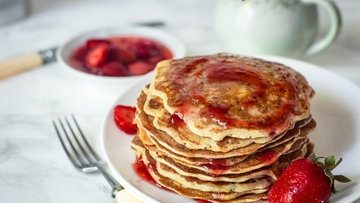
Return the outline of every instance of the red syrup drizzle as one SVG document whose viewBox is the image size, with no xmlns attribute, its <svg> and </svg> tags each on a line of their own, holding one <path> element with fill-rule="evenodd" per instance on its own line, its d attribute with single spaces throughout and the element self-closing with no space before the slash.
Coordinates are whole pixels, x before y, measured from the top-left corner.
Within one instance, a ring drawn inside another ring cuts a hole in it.
<svg viewBox="0 0 360 203">
<path fill-rule="evenodd" d="M 166 191 L 174 193 L 174 192 L 164 187 L 156 182 L 150 174 L 151 169 L 152 170 L 156 170 L 156 166 L 152 163 L 149 163 L 147 167 L 146 166 L 143 161 L 143 160 L 136 157 L 136 159 L 134 163 L 132 164 L 132 168 L 136 174 L 140 179 L 139 181 L 144 181 L 161 189 Z"/>
<path fill-rule="evenodd" d="M 150 174 L 151 169 L 152 170 L 156 170 L 156 168 L 155 164 L 151 163 L 150 162 L 146 168 L 146 166 L 143 161 L 143 160 L 136 157 L 135 161 L 132 165 L 132 167 L 137 176 L 142 180 L 163 190 L 166 191 L 177 194 L 173 191 L 166 188 L 157 183 L 156 182 Z M 212 203 L 210 202 L 205 200 L 195 199 L 194 199 L 196 202 L 201 203 Z"/>
<path fill-rule="evenodd" d="M 199 164 L 199 166 L 201 166 L 205 168 L 212 176 L 218 176 L 222 174 L 230 168 L 230 166 L 226 166 L 223 159 L 207 159 L 209 160 L 209 164 Z"/>
<path fill-rule="evenodd" d="M 207 164 L 201 164 L 200 166 L 204 167 L 212 176 L 218 176 L 222 174 L 227 171 L 230 167 L 230 166 L 217 165 Z"/>
<path fill-rule="evenodd" d="M 210 201 L 198 199 L 193 199 L 198 203 L 212 203 Z"/>
<path fill-rule="evenodd" d="M 279 68 L 284 74 L 278 78 L 279 84 L 273 84 L 262 77 L 260 73 L 245 66 L 234 62 L 224 60 L 220 63 L 208 62 L 211 57 L 205 57 L 195 58 L 183 66 L 180 66 L 171 79 L 171 87 L 179 96 L 177 100 L 173 101 L 169 101 L 169 105 L 178 107 L 177 113 L 182 119 L 191 113 L 192 109 L 197 108 L 201 105 L 204 107 L 200 113 L 200 117 L 207 117 L 225 128 L 231 128 L 235 127 L 247 129 L 262 129 L 268 132 L 269 136 L 274 136 L 284 131 L 290 126 L 292 121 L 289 116 L 291 113 L 296 115 L 295 104 L 296 95 L 298 92 L 295 82 L 288 82 L 286 78 L 292 76 L 287 71 Z M 223 83 L 234 82 L 246 85 L 252 88 L 252 92 L 250 97 L 240 101 L 240 108 L 246 110 L 251 108 L 256 106 L 258 109 L 266 111 L 266 100 L 268 91 L 285 95 L 286 99 L 277 101 L 272 106 L 273 113 L 265 116 L 263 120 L 251 120 L 251 115 L 249 119 L 235 119 L 228 116 L 229 106 L 222 104 L 214 104 L 207 102 L 205 97 L 201 92 L 201 85 L 205 83 Z M 191 76 L 191 80 L 184 84 L 183 78 Z M 182 89 L 184 86 L 189 88 L 189 93 L 184 93 Z M 197 70 L 194 69 L 200 66 Z"/>
<path fill-rule="evenodd" d="M 177 113 L 172 114 L 169 118 L 168 117 L 169 121 L 168 123 L 170 123 L 171 127 L 176 128 L 174 129 L 179 128 L 185 128 L 186 126 L 186 124 L 183 119 L 181 119 Z"/>
<path fill-rule="evenodd" d="M 271 151 L 268 151 L 262 152 L 257 155 L 259 157 L 260 161 L 266 163 L 268 165 L 270 165 L 276 161 L 278 157 L 276 153 L 270 150 Z"/>
</svg>

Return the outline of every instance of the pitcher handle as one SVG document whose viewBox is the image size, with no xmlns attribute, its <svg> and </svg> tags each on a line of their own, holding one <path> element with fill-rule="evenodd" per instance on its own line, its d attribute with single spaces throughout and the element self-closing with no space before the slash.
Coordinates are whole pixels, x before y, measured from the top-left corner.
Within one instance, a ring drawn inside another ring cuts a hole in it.
<svg viewBox="0 0 360 203">
<path fill-rule="evenodd" d="M 330 29 L 329 30 L 325 37 L 318 41 L 314 43 L 310 47 L 305 53 L 306 57 L 317 53 L 321 51 L 331 44 L 336 38 L 338 35 L 340 31 L 341 27 L 341 17 L 340 12 L 338 8 L 335 4 L 335 3 L 330 0 L 303 0 L 304 3 L 315 4 L 317 4 L 325 8 L 325 9 L 329 14 L 331 21 Z"/>
</svg>

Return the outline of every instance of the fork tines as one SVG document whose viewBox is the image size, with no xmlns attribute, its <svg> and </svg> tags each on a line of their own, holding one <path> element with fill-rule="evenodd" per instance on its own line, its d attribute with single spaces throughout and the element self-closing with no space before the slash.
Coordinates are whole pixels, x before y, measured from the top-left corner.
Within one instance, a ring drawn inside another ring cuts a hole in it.
<svg viewBox="0 0 360 203">
<path fill-rule="evenodd" d="M 67 155 L 71 161 L 74 166 L 78 169 L 84 172 L 89 172 L 98 170 L 96 166 L 97 162 L 101 160 L 100 158 L 91 147 L 87 141 L 76 120 L 72 114 L 72 122 L 69 122 L 68 118 L 64 117 L 63 119 L 59 118 L 57 122 L 53 119 L 53 124 L 62 145 Z"/>
</svg>

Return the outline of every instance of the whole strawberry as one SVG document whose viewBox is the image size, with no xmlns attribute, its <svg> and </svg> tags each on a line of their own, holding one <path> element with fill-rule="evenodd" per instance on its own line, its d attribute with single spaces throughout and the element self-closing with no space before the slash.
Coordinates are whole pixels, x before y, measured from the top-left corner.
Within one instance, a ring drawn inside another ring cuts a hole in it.
<svg viewBox="0 0 360 203">
<path fill-rule="evenodd" d="M 276 203 L 287 203 L 291 202 L 296 203 L 308 203 L 327 202 L 331 195 L 331 193 L 339 193 L 334 187 L 334 180 L 341 182 L 350 182 L 351 180 L 344 176 L 340 175 L 332 175 L 331 171 L 342 161 L 342 157 L 336 164 L 334 156 L 330 156 L 325 159 L 325 163 L 318 162 L 318 159 L 325 157 L 316 157 L 314 153 L 311 158 L 305 158 L 297 160 L 290 164 L 281 174 L 270 190 L 268 196 L 268 201 Z"/>
</svg>

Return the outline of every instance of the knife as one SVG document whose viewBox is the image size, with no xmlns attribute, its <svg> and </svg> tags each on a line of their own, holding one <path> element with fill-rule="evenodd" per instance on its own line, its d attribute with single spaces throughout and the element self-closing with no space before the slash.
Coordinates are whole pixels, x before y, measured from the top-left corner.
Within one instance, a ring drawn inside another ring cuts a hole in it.
<svg viewBox="0 0 360 203">
<path fill-rule="evenodd" d="M 56 61 L 56 53 L 57 47 L 53 47 L 48 49 L 42 50 L 36 53 L 32 53 L 20 56 L 13 58 L 0 62 L 0 80 L 6 78 L 24 71 L 33 69 L 40 66 Z M 154 21 L 150 22 L 144 22 L 134 23 L 132 24 L 138 26 L 142 26 L 159 27 L 164 26 L 164 23 L 160 21 Z"/>
</svg>

